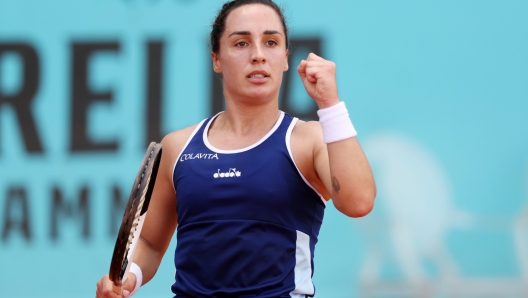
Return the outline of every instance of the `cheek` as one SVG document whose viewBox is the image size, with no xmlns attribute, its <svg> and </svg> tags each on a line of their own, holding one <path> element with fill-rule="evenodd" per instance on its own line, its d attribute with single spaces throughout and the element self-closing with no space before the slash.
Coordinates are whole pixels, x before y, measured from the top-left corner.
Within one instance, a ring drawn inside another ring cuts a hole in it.
<svg viewBox="0 0 528 298">
<path fill-rule="evenodd" d="M 284 56 L 284 54 L 280 54 L 282 55 L 277 55 L 274 60 L 275 61 L 276 61 L 273 66 L 273 67 L 277 72 L 281 72 L 281 73 L 288 69 L 288 64 L 287 60 Z"/>
<path fill-rule="evenodd" d="M 229 55 L 224 58 L 226 58 L 222 63 L 222 65 L 226 65 L 223 68 L 224 72 L 230 73 L 233 74 L 240 74 L 243 69 L 244 69 L 244 65 L 246 64 L 243 55 Z"/>
<path fill-rule="evenodd" d="M 281 71 L 277 73 L 278 82 L 277 82 L 280 86 L 282 83 L 282 81 L 284 72 L 281 70 Z"/>
</svg>

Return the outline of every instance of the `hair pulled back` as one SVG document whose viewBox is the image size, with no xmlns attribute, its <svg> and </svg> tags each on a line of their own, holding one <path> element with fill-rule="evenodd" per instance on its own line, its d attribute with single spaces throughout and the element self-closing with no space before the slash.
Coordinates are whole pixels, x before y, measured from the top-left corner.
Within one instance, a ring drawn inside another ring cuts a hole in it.
<svg viewBox="0 0 528 298">
<path fill-rule="evenodd" d="M 210 35 L 210 40 L 212 52 L 219 53 L 220 47 L 220 39 L 225 30 L 226 19 L 231 12 L 235 9 L 244 5 L 253 4 L 262 4 L 270 7 L 276 11 L 280 18 L 284 29 L 285 35 L 286 45 L 287 49 L 289 48 L 288 35 L 288 30 L 282 8 L 275 3 L 271 0 L 234 0 L 225 3 L 215 19 L 212 28 Z"/>
</svg>

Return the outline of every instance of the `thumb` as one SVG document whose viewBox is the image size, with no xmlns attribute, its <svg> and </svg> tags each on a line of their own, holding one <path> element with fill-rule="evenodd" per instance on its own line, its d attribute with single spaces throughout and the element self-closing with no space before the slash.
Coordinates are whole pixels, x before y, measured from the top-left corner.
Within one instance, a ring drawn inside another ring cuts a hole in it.
<svg viewBox="0 0 528 298">
<path fill-rule="evenodd" d="M 123 297 L 130 297 L 131 292 L 133 292 L 136 286 L 137 278 L 135 274 L 131 272 L 129 272 L 126 280 L 123 284 L 122 289 L 122 293 Z"/>
</svg>

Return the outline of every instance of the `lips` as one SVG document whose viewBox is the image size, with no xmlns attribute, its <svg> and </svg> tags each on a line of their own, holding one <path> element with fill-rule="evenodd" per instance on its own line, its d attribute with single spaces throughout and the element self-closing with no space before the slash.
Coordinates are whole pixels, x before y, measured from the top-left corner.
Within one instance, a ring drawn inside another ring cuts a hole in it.
<svg viewBox="0 0 528 298">
<path fill-rule="evenodd" d="M 263 79 L 269 77 L 269 73 L 265 72 L 267 71 L 258 70 L 250 73 L 247 77 L 251 79 Z"/>
</svg>

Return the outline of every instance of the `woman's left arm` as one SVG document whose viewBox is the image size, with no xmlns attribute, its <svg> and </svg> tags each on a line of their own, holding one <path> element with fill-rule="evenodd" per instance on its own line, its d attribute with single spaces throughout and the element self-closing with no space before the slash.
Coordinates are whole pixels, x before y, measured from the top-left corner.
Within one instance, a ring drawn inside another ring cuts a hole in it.
<svg viewBox="0 0 528 298">
<path fill-rule="evenodd" d="M 366 215 L 372 210 L 376 193 L 376 188 L 373 176 L 368 162 L 356 138 L 352 137 L 344 140 L 325 145 L 322 141 L 320 147 L 315 149 L 314 163 L 315 169 L 332 198 L 336 209 L 350 217 L 361 217 Z"/>
<path fill-rule="evenodd" d="M 319 130 L 314 142 L 314 168 L 334 201 L 334 205 L 340 212 L 352 217 L 359 217 L 364 216 L 372 210 L 376 193 L 376 187 L 370 166 L 355 136 L 346 138 L 342 140 L 330 142 L 326 145 L 323 141 L 323 133 Z M 335 64 L 311 53 L 307 59 L 302 61 L 298 68 L 299 74 L 308 93 L 316 102 L 320 110 L 335 106 L 340 102 L 337 91 Z M 324 133 L 328 133 L 328 129 L 323 129 Z M 340 131 L 336 135 L 343 135 Z M 328 136 L 324 136 L 326 140 Z"/>
</svg>

